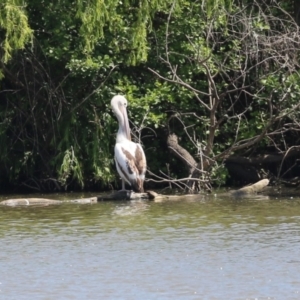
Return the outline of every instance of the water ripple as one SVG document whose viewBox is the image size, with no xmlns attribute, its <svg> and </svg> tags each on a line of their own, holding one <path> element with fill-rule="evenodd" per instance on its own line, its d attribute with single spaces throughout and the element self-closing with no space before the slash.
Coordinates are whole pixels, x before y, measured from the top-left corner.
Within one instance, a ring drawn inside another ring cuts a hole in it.
<svg viewBox="0 0 300 300">
<path fill-rule="evenodd" d="M 0 260 L 0 298 L 9 299 L 169 299 L 299 299 L 300 285 L 299 265 L 300 231 L 300 208 L 299 204 L 285 201 L 224 201 L 219 198 L 211 201 L 203 201 L 150 203 L 146 202 L 118 203 L 100 203 L 96 205 L 69 205 L 57 207 L 14 209 L 0 208 L 0 239 L 1 243 Z"/>
</svg>

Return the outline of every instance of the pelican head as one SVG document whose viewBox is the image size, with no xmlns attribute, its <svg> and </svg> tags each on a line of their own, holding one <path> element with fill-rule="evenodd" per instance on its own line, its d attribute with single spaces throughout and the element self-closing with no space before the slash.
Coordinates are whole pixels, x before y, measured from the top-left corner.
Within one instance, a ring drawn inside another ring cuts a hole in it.
<svg viewBox="0 0 300 300">
<path fill-rule="evenodd" d="M 117 95 L 112 98 L 111 102 L 111 106 L 113 111 L 117 118 L 119 123 L 119 130 L 117 135 L 117 139 L 126 139 L 131 140 L 129 124 L 127 113 L 127 100 L 124 96 L 120 95 Z"/>
</svg>

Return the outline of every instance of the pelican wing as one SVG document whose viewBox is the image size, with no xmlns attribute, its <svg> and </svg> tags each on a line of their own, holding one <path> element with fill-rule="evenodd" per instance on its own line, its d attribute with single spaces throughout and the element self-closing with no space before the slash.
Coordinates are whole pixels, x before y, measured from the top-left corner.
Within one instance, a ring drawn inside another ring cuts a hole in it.
<svg viewBox="0 0 300 300">
<path fill-rule="evenodd" d="M 139 192 L 143 192 L 143 183 L 145 178 L 146 166 L 146 160 L 144 152 L 141 145 L 134 143 L 130 141 L 115 144 L 115 159 L 118 172 L 121 177 L 130 184 L 135 191 Z"/>
</svg>

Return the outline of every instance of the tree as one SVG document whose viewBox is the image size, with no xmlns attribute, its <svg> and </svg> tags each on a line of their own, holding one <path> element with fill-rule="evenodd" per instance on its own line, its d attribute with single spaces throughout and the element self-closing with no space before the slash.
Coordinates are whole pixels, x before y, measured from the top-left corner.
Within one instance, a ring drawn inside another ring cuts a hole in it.
<svg viewBox="0 0 300 300">
<path fill-rule="evenodd" d="M 234 154 L 250 156 L 260 152 L 261 147 L 274 147 L 282 159 L 289 150 L 288 145 L 294 145 L 284 137 L 284 144 L 280 140 L 286 132 L 293 134 L 299 130 L 297 119 L 299 115 L 299 76 L 299 28 L 291 16 L 276 2 L 248 1 L 232 7 L 232 14 L 224 8 L 215 12 L 207 22 L 203 21 L 209 13 L 200 10 L 200 3 L 194 4 L 194 8 L 186 7 L 184 14 L 188 21 L 177 22 L 171 9 L 165 31 L 164 47 L 160 48 L 159 57 L 167 69 L 158 71 L 150 68 L 153 73 L 165 83 L 174 85 L 180 91 L 180 104 L 175 108 L 171 120 L 176 119 L 180 122 L 175 128 L 181 134 L 187 134 L 184 142 L 188 146 L 184 148 L 190 149 L 200 157 L 196 166 L 191 164 L 191 160 L 183 156 L 181 161 L 191 166 L 189 176 L 193 178 L 199 178 L 199 173 L 209 181 L 209 177 Z M 195 180 L 190 180 L 188 185 L 191 190 L 195 189 Z M 261 175 L 256 169 L 254 178 L 258 180 Z M 244 168 L 243 177 L 251 169 Z M 173 146 L 169 144 L 173 151 L 178 152 Z M 201 12 L 194 15 L 194 11 Z M 265 162 L 261 159 L 259 164 Z"/>
<path fill-rule="evenodd" d="M 0 130 L 1 134 L 0 159 L 1 178 L 3 182 L 22 185 L 36 190 L 51 190 L 71 186 L 75 188 L 84 184 L 88 187 L 98 182 L 102 187 L 108 185 L 113 179 L 113 158 L 111 153 L 116 125 L 110 113 L 109 102 L 112 95 L 118 92 L 127 93 L 129 98 L 139 83 L 133 79 L 140 71 L 133 66 L 146 61 L 148 52 L 147 35 L 151 30 L 153 17 L 156 12 L 168 7 L 170 1 L 128 1 L 123 4 L 114 0 L 106 1 L 72 2 L 28 0 L 25 13 L 25 6 L 16 6 L 25 17 L 28 13 L 28 19 L 23 18 L 27 23 L 8 24 L 18 18 L 9 19 L 13 14 L 7 14 L 2 20 L 3 34 L 16 49 L 24 48 L 30 32 L 34 42 L 22 51 L 15 52 L 9 47 L 4 48 L 6 55 L 2 65 L 4 78 L 0 81 L 3 88 L 1 95 Z M 21 4 L 21 2 L 8 0 L 1 7 L 2 16 L 11 9 L 11 5 Z M 15 33 L 27 29 L 27 36 Z M 14 39 L 22 35 L 18 45 Z"/>
<path fill-rule="evenodd" d="M 176 0 L 126 1 L 122 3 L 116 0 L 96 1 L 47 1 L 27 0 L 26 6 L 16 6 L 24 14 L 26 23 L 15 23 L 16 31 L 9 31 L 8 21 L 14 22 L 8 14 L 1 21 L 1 35 L 12 40 L 21 36 L 18 32 L 27 28 L 27 37 L 20 39 L 24 42 L 7 50 L 9 55 L 1 66 L 4 78 L 1 79 L 0 106 L 0 182 L 37 190 L 52 190 L 84 188 L 108 188 L 113 184 L 116 175 L 113 160 L 113 149 L 117 124 L 111 113 L 109 105 L 111 97 L 117 93 L 125 94 L 129 101 L 129 111 L 132 122 L 133 135 L 144 144 L 150 172 L 161 175 L 167 181 L 177 180 L 180 187 L 187 185 L 191 191 L 210 185 L 216 179 L 227 179 L 224 164 L 228 165 L 233 153 L 244 156 L 249 160 L 250 152 L 254 155 L 272 147 L 287 159 L 297 148 L 287 148 L 297 146 L 298 88 L 298 28 L 292 16 L 293 10 L 291 3 L 279 5 L 274 1 Z M 1 4 L 1 14 L 8 11 L 6 4 L 23 4 L 12 0 L 5 0 L 5 5 Z M 165 151 L 168 146 L 174 150 L 177 146 L 177 159 Z M 183 158 L 178 153 L 190 153 L 189 157 L 180 165 L 177 160 Z M 284 164 L 273 174 L 283 174 L 288 170 Z M 3 42 L 1 52 L 5 53 Z M 191 177 L 186 180 L 186 173 Z"/>
</svg>

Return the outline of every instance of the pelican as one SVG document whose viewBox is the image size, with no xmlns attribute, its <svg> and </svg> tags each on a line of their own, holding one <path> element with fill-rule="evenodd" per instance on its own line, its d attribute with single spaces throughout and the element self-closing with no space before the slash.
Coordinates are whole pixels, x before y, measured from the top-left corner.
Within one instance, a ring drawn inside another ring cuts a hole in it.
<svg viewBox="0 0 300 300">
<path fill-rule="evenodd" d="M 119 126 L 116 139 L 116 144 L 114 149 L 115 155 L 115 161 L 117 170 L 122 180 L 122 191 L 125 190 L 125 182 L 131 185 L 132 189 L 136 192 L 144 192 L 143 183 L 144 183 L 146 168 L 146 160 L 144 152 L 141 145 L 137 143 L 132 142 L 131 139 L 129 123 L 127 113 L 127 99 L 123 96 L 117 95 L 112 98 L 111 102 L 111 106 L 114 113 L 118 120 Z"/>
</svg>

